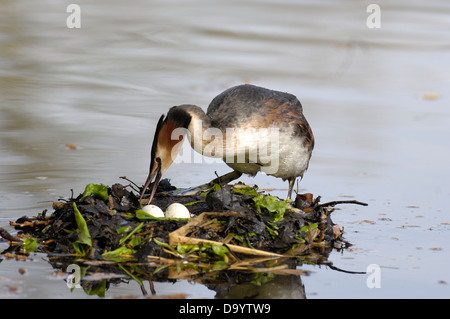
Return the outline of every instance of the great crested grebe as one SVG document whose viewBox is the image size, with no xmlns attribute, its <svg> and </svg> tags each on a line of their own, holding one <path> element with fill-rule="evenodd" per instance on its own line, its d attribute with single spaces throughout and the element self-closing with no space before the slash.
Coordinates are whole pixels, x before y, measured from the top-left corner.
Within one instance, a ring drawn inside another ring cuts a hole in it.
<svg viewBox="0 0 450 319">
<path fill-rule="evenodd" d="M 296 177 L 302 177 L 308 166 L 314 144 L 314 137 L 311 129 L 303 114 L 301 103 L 294 95 L 246 84 L 236 86 L 226 90 L 214 98 L 208 107 L 206 114 L 200 107 L 193 105 L 181 105 L 170 108 L 166 117 L 161 116 L 157 125 L 151 150 L 151 158 L 149 174 L 141 194 L 141 199 L 152 180 L 156 177 L 149 201 L 151 202 L 162 175 L 172 163 L 179 152 L 182 145 L 183 137 L 187 134 L 191 145 L 194 150 L 206 156 L 222 158 L 234 171 L 224 176 L 229 180 L 237 179 L 244 173 L 254 176 L 258 171 L 289 181 L 288 198 L 290 198 Z"/>
</svg>

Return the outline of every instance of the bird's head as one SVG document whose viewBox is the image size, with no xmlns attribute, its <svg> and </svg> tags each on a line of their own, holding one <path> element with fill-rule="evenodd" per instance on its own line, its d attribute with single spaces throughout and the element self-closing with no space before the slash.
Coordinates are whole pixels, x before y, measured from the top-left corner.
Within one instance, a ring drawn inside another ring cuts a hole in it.
<svg viewBox="0 0 450 319">
<path fill-rule="evenodd" d="M 185 111 L 175 106 L 170 109 L 166 117 L 162 115 L 159 120 L 156 128 L 151 151 L 151 159 L 149 173 L 140 197 L 140 200 L 152 181 L 155 180 L 150 197 L 149 202 L 151 202 L 156 191 L 159 182 L 162 176 L 172 163 L 179 152 L 181 148 L 185 131 L 191 120 L 191 116 Z M 181 128 L 183 130 L 176 130 Z"/>
</svg>

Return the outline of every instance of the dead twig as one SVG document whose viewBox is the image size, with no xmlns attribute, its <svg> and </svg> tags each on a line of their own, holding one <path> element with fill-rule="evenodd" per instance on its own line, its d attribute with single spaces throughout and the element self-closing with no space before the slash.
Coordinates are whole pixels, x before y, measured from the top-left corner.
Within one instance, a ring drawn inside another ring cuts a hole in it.
<svg viewBox="0 0 450 319">
<path fill-rule="evenodd" d="M 127 181 L 130 182 L 130 185 L 128 185 L 136 191 L 139 192 L 141 191 L 141 188 L 135 183 L 129 179 L 125 176 L 121 176 L 118 178 L 123 179 Z M 135 187 L 135 188 L 133 187 L 134 185 Z"/>
<path fill-rule="evenodd" d="M 49 225 L 51 221 L 47 220 L 42 221 L 38 220 L 36 221 L 25 221 L 22 223 L 14 222 L 10 221 L 9 224 L 12 226 L 17 226 L 21 228 L 28 227 L 43 226 L 41 225 L 45 226 Z M 2 235 L 1 233 L 0 235 Z"/>
<path fill-rule="evenodd" d="M 322 204 L 315 206 L 316 210 L 318 208 L 329 207 L 333 207 L 339 204 L 355 204 L 364 206 L 368 206 L 368 204 L 366 203 L 354 200 L 344 200 L 342 201 L 333 201 Z"/>
<path fill-rule="evenodd" d="M 0 236 L 5 239 L 12 242 L 19 242 L 23 241 L 21 239 L 10 234 L 5 230 L 1 227 L 0 228 Z"/>
<path fill-rule="evenodd" d="M 325 262 L 324 264 L 331 269 L 337 271 L 352 274 L 366 274 L 366 272 L 352 271 L 342 269 L 335 266 L 333 266 L 331 262 Z"/>
</svg>

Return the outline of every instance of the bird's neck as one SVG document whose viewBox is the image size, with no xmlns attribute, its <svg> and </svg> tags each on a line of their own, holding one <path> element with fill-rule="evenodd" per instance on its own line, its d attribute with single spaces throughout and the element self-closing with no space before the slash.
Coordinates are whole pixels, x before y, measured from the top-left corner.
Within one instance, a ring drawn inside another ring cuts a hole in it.
<svg viewBox="0 0 450 319">
<path fill-rule="evenodd" d="M 177 107 L 190 115 L 191 119 L 188 125 L 187 129 L 189 132 L 190 143 L 193 149 L 200 153 L 203 153 L 203 149 L 208 142 L 205 138 L 205 132 L 211 128 L 211 118 L 205 114 L 205 112 L 199 107 L 195 105 L 181 105 Z"/>
</svg>

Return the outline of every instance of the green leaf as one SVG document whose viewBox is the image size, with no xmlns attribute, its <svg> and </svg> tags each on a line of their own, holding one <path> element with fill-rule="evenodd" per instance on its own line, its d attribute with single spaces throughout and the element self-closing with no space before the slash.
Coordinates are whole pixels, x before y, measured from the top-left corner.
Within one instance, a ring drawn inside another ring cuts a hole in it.
<svg viewBox="0 0 450 319">
<path fill-rule="evenodd" d="M 37 239 L 29 237 L 24 239 L 21 245 L 21 249 L 23 253 L 29 253 L 35 251 L 38 247 Z"/>
<path fill-rule="evenodd" d="M 136 210 L 136 218 L 138 218 L 140 220 L 158 220 L 165 219 L 165 217 L 155 217 L 140 209 Z"/>
<path fill-rule="evenodd" d="M 257 190 L 258 189 L 257 186 L 251 187 L 240 182 L 233 185 L 233 190 L 235 193 L 242 194 L 246 194 L 250 196 L 250 197 L 254 197 L 258 195 Z"/>
<path fill-rule="evenodd" d="M 129 242 L 129 246 L 130 244 L 132 248 L 133 246 L 133 248 L 141 244 L 142 240 L 142 238 L 140 237 L 136 237 L 132 238 Z"/>
<path fill-rule="evenodd" d="M 170 245 L 166 243 L 160 241 L 155 238 L 153 238 L 153 241 L 158 245 L 168 249 L 171 249 Z"/>
<path fill-rule="evenodd" d="M 230 232 L 227 234 L 231 236 L 235 239 L 241 243 L 245 242 L 244 241 L 244 237 L 240 235 Z"/>
<path fill-rule="evenodd" d="M 108 191 L 107 186 L 106 186 L 102 184 L 94 184 L 92 183 L 87 185 L 83 194 L 83 197 L 87 196 L 91 196 L 102 199 L 103 200 L 107 200 L 108 198 Z"/>
<path fill-rule="evenodd" d="M 211 271 L 218 271 L 226 269 L 229 267 L 229 264 L 226 262 L 222 260 L 214 262 L 213 267 L 212 265 Z"/>
<path fill-rule="evenodd" d="M 261 286 L 261 285 L 269 282 L 275 278 L 275 274 L 271 273 L 255 273 L 254 278 L 254 279 L 251 283 L 257 286 Z"/>
<path fill-rule="evenodd" d="M 142 287 L 143 287 L 143 281 L 141 279 L 134 275 L 124 267 L 123 266 L 119 264 L 119 268 L 123 270 L 127 275 L 133 279 Z"/>
<path fill-rule="evenodd" d="M 220 190 L 221 188 L 221 186 L 217 183 L 212 186 L 212 187 L 205 191 L 200 194 L 201 197 L 206 197 L 210 192 L 214 192 Z"/>
<path fill-rule="evenodd" d="M 220 245 L 212 244 L 212 249 L 213 253 L 221 257 L 225 257 L 226 255 L 229 251 L 227 247 Z"/>
<path fill-rule="evenodd" d="M 198 245 L 185 244 L 187 245 L 178 244 L 176 248 L 176 251 L 180 254 L 185 255 L 201 250 L 199 245 L 197 244 Z"/>
<path fill-rule="evenodd" d="M 194 205 L 200 203 L 205 203 L 205 200 L 197 200 L 199 201 L 195 201 L 183 204 L 186 206 L 189 206 Z"/>
<path fill-rule="evenodd" d="M 85 220 L 78 209 L 75 203 L 74 201 L 73 205 L 76 223 L 77 225 L 78 240 L 72 244 L 77 254 L 85 255 L 92 247 L 92 243 L 90 234 Z M 86 251 L 86 245 L 88 249 Z"/>
<path fill-rule="evenodd" d="M 103 253 L 102 256 L 103 259 L 112 261 L 119 262 L 129 261 L 135 259 L 132 255 L 137 252 L 136 251 L 125 246 L 122 246 L 112 251 Z"/>
<path fill-rule="evenodd" d="M 310 225 L 306 225 L 302 227 L 301 227 L 299 231 L 304 232 L 309 232 L 309 231 L 314 229 L 318 227 L 318 224 L 316 223 L 314 223 Z"/>
<path fill-rule="evenodd" d="M 125 243 L 131 236 L 140 231 L 143 227 L 144 223 L 142 222 L 137 226 L 127 235 L 120 240 L 119 245 L 121 245 Z"/>
<path fill-rule="evenodd" d="M 272 239 L 274 239 L 278 236 L 278 232 L 267 225 L 266 224 L 266 228 L 270 235 L 271 235 Z M 275 225 L 269 225 L 273 227 Z"/>
<path fill-rule="evenodd" d="M 116 230 L 117 232 L 117 234 L 119 234 L 127 232 L 131 230 L 131 226 L 129 225 L 121 227 Z"/>
<path fill-rule="evenodd" d="M 272 217 L 274 218 L 274 222 L 277 222 L 283 220 L 285 211 L 288 207 L 288 201 L 284 200 L 279 200 L 276 196 L 272 196 L 260 194 L 252 198 L 259 213 L 261 213 L 261 208 L 266 208 L 270 212 Z"/>
<path fill-rule="evenodd" d="M 105 298 L 106 284 L 106 280 L 104 279 L 99 282 L 93 282 L 92 284 L 85 287 L 83 287 L 83 289 L 87 294 L 91 296 L 96 295 L 103 298 L 104 296 Z"/>
</svg>

